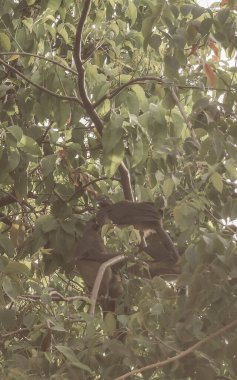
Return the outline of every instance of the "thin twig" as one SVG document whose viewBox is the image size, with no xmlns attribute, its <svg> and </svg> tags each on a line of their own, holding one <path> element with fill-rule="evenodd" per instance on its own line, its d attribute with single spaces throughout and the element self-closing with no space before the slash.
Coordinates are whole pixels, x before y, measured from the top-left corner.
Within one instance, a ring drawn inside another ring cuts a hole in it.
<svg viewBox="0 0 237 380">
<path fill-rule="evenodd" d="M 167 82 L 165 78 L 161 78 L 153 76 L 145 76 L 138 78 L 134 78 L 125 83 L 111 91 L 111 92 L 106 94 L 95 102 L 92 107 L 96 108 L 107 99 L 111 99 L 120 93 L 121 91 L 130 86 L 138 84 L 144 84 L 147 82 L 152 81 L 169 88 L 174 86 L 179 89 L 187 89 L 206 90 L 210 91 L 210 88 L 201 86 L 193 85 L 181 85 L 171 82 Z M 233 91 L 236 92 L 237 90 L 233 85 L 232 87 L 227 89 L 225 88 L 216 88 L 215 91 L 229 92 Z"/>
<path fill-rule="evenodd" d="M 179 352 L 180 354 L 181 350 L 178 349 L 171 346 L 165 342 L 157 336 L 155 336 L 155 339 L 165 347 L 172 351 Z"/>
<path fill-rule="evenodd" d="M 188 129 L 189 129 L 190 133 L 194 140 L 197 145 L 197 147 L 200 147 L 200 144 L 192 127 L 192 124 L 188 118 L 186 114 L 183 106 L 179 100 L 174 87 L 173 85 L 170 89 L 172 96 L 183 118 L 186 124 Z"/>
<path fill-rule="evenodd" d="M 84 296 L 79 296 L 65 297 L 59 293 L 55 291 L 54 291 L 49 294 L 49 295 L 52 301 L 57 302 L 62 301 L 67 302 L 82 301 L 90 302 L 90 300 L 88 297 Z M 41 299 L 41 295 L 32 295 L 28 294 L 26 295 L 18 296 L 17 299 L 28 301 L 33 301 L 33 302 L 37 301 Z"/>
<path fill-rule="evenodd" d="M 115 380 L 124 380 L 129 377 L 138 373 L 145 372 L 143 371 L 159 368 L 176 361 L 181 359 L 185 357 L 194 351 L 202 345 L 210 340 L 215 338 L 219 336 L 228 330 L 237 325 L 237 319 L 236 319 L 225 326 L 219 329 L 213 333 L 204 338 L 187 349 L 172 357 L 162 361 L 156 362 L 146 366 L 139 368 L 141 369 L 136 369 L 126 373 L 125 374 L 114 379 Z"/>
<path fill-rule="evenodd" d="M 29 330 L 29 328 L 20 328 L 17 330 L 15 330 L 8 333 L 2 334 L 0 334 L 1 338 L 7 338 L 13 335 L 15 335 L 20 334 L 24 332 L 28 332 Z"/>
<path fill-rule="evenodd" d="M 66 66 L 50 58 L 45 57 L 43 56 L 31 53 L 23 52 L 0 52 L 0 56 L 18 55 L 21 56 L 30 56 L 43 60 L 53 63 L 53 64 L 58 66 L 75 75 L 77 75 L 77 71 L 74 70 L 69 67 Z"/>
<path fill-rule="evenodd" d="M 27 82 L 31 84 L 33 86 L 37 88 L 41 91 L 45 92 L 52 96 L 53 96 L 62 100 L 78 102 L 83 108 L 83 105 L 81 101 L 78 98 L 69 96 L 64 96 L 56 93 L 44 87 L 39 85 L 28 78 L 18 70 L 14 67 L 10 65 L 0 58 L 0 63 L 10 70 L 14 72 L 23 79 Z"/>
<path fill-rule="evenodd" d="M 105 180 L 107 179 L 111 179 L 111 180 L 120 182 L 121 181 L 120 179 L 115 177 L 109 178 L 106 176 L 102 176 L 104 177 L 97 178 L 90 181 L 84 185 L 83 185 L 81 189 L 82 191 L 86 189 L 89 186 L 99 181 Z"/>
</svg>

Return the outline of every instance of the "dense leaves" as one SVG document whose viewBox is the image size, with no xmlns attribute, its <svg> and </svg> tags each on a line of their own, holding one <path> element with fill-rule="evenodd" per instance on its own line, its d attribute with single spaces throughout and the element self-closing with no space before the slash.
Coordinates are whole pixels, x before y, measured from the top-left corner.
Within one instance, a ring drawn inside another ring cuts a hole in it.
<svg viewBox="0 0 237 380">
<path fill-rule="evenodd" d="M 204 8 L 192 0 L 169 1 L 161 0 L 93 0 L 82 31 L 81 57 L 85 74 L 84 83 L 73 58 L 77 26 L 83 19 L 83 6 L 91 1 L 49 0 L 10 0 L 1 3 L 0 12 L 0 120 L 0 272 L 1 376 L 10 379 L 113 379 L 127 372 L 174 356 L 237 318 L 237 261 L 236 238 L 237 202 L 236 189 L 237 139 L 236 18 L 236 1 L 214 2 L 210 8 Z M 137 201 L 151 201 L 164 209 L 164 226 L 182 255 L 179 261 L 179 274 L 174 282 L 165 276 L 145 276 L 148 256 L 139 249 L 141 238 L 138 231 L 129 226 L 123 229 L 104 225 L 102 232 L 104 244 L 112 251 L 126 254 L 131 258 L 121 270 L 124 294 L 116 303 L 116 310 L 103 317 L 99 305 L 94 318 L 89 317 L 90 296 L 74 264 L 74 248 L 84 230 L 86 223 L 97 211 L 96 198 L 103 193 L 116 202 L 124 199 L 124 166 L 130 174 L 132 190 Z M 183 358 L 158 368 L 150 368 L 130 378 L 169 380 L 182 379 L 188 380 L 223 379 L 233 380 L 237 377 L 236 328 L 232 327 L 223 334 L 210 340 Z M 102 135 L 93 117 L 95 110 L 103 126 Z M 81 91 L 84 87 L 91 107 L 86 107 Z M 134 255 L 141 272 L 133 273 Z"/>
</svg>

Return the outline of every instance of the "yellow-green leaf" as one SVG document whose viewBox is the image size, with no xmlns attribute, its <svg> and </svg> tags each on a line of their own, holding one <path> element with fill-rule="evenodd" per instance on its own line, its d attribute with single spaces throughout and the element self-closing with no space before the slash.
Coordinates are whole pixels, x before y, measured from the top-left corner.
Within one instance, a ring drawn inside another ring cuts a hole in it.
<svg viewBox="0 0 237 380">
<path fill-rule="evenodd" d="M 9 51 L 10 51 L 11 47 L 11 44 L 10 39 L 7 34 L 3 33 L 0 33 L 0 45 L 2 49 L 2 50 Z"/>
<path fill-rule="evenodd" d="M 172 179 L 173 178 L 169 178 L 165 180 L 163 186 L 163 191 L 166 198 L 168 198 L 173 192 L 174 187 L 174 183 Z"/>
<path fill-rule="evenodd" d="M 104 163 L 105 170 L 106 176 L 108 176 L 110 178 L 113 176 L 117 169 L 123 159 L 124 155 L 124 146 L 122 141 L 120 141 L 110 152 L 105 158 Z"/>
<path fill-rule="evenodd" d="M 136 6 L 135 6 L 133 1 L 130 0 L 128 4 L 128 7 L 126 11 L 126 16 L 131 20 L 131 24 L 132 26 L 135 22 L 137 17 L 137 10 Z"/>
<path fill-rule="evenodd" d="M 222 193 L 223 189 L 223 181 L 221 175 L 219 173 L 215 172 L 216 173 L 213 173 L 210 179 L 211 182 L 214 187 L 218 192 Z"/>
</svg>

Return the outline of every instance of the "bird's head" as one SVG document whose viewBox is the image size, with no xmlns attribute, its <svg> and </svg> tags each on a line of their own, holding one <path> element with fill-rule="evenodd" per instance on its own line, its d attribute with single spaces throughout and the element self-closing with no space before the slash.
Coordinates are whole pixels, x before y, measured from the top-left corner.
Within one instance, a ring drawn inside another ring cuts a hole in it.
<svg viewBox="0 0 237 380">
<path fill-rule="evenodd" d="M 96 204 L 101 208 L 106 208 L 112 205 L 113 203 L 111 199 L 110 199 L 105 195 L 101 195 L 96 198 Z"/>
</svg>

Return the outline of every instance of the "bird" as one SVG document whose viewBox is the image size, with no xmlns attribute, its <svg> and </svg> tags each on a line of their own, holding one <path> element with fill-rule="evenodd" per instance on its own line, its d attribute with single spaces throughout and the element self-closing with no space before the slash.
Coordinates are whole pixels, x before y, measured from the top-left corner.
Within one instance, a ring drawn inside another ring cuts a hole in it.
<svg viewBox="0 0 237 380">
<path fill-rule="evenodd" d="M 112 222 L 114 224 L 120 226 L 124 226 L 133 225 L 137 229 L 148 233 L 151 232 L 156 232 L 157 227 L 162 223 L 163 210 L 157 210 L 153 202 L 134 202 L 125 200 L 114 203 L 106 197 L 101 197 L 96 200 L 100 208 L 100 209 L 97 213 L 96 218 L 99 225 L 107 224 Z"/>
<path fill-rule="evenodd" d="M 97 202 L 100 208 L 95 218 L 100 226 L 113 222 L 112 223 L 120 227 L 124 226 L 133 225 L 134 228 L 144 232 L 145 238 L 151 234 L 156 234 L 158 238 L 164 246 L 170 252 L 170 256 L 176 257 L 176 261 L 179 257 L 179 253 L 177 249 L 174 245 L 169 235 L 163 227 L 163 209 L 156 209 L 155 204 L 151 202 L 134 202 L 125 200 L 114 203 L 108 198 L 105 196 L 101 196 L 97 198 Z"/>
<path fill-rule="evenodd" d="M 177 249 L 175 246 L 175 252 L 174 250 L 174 246 L 172 241 L 170 237 L 169 238 L 172 243 L 172 248 L 171 246 L 171 242 L 169 246 L 166 241 L 162 240 L 159 234 L 151 234 L 146 240 L 147 245 L 145 247 L 141 247 L 142 251 L 144 251 L 145 252 L 157 262 L 163 262 L 172 263 L 172 265 L 177 262 L 180 256 L 184 253 L 185 249 L 184 247 Z M 165 233 L 169 236 L 167 232 Z"/>
</svg>

